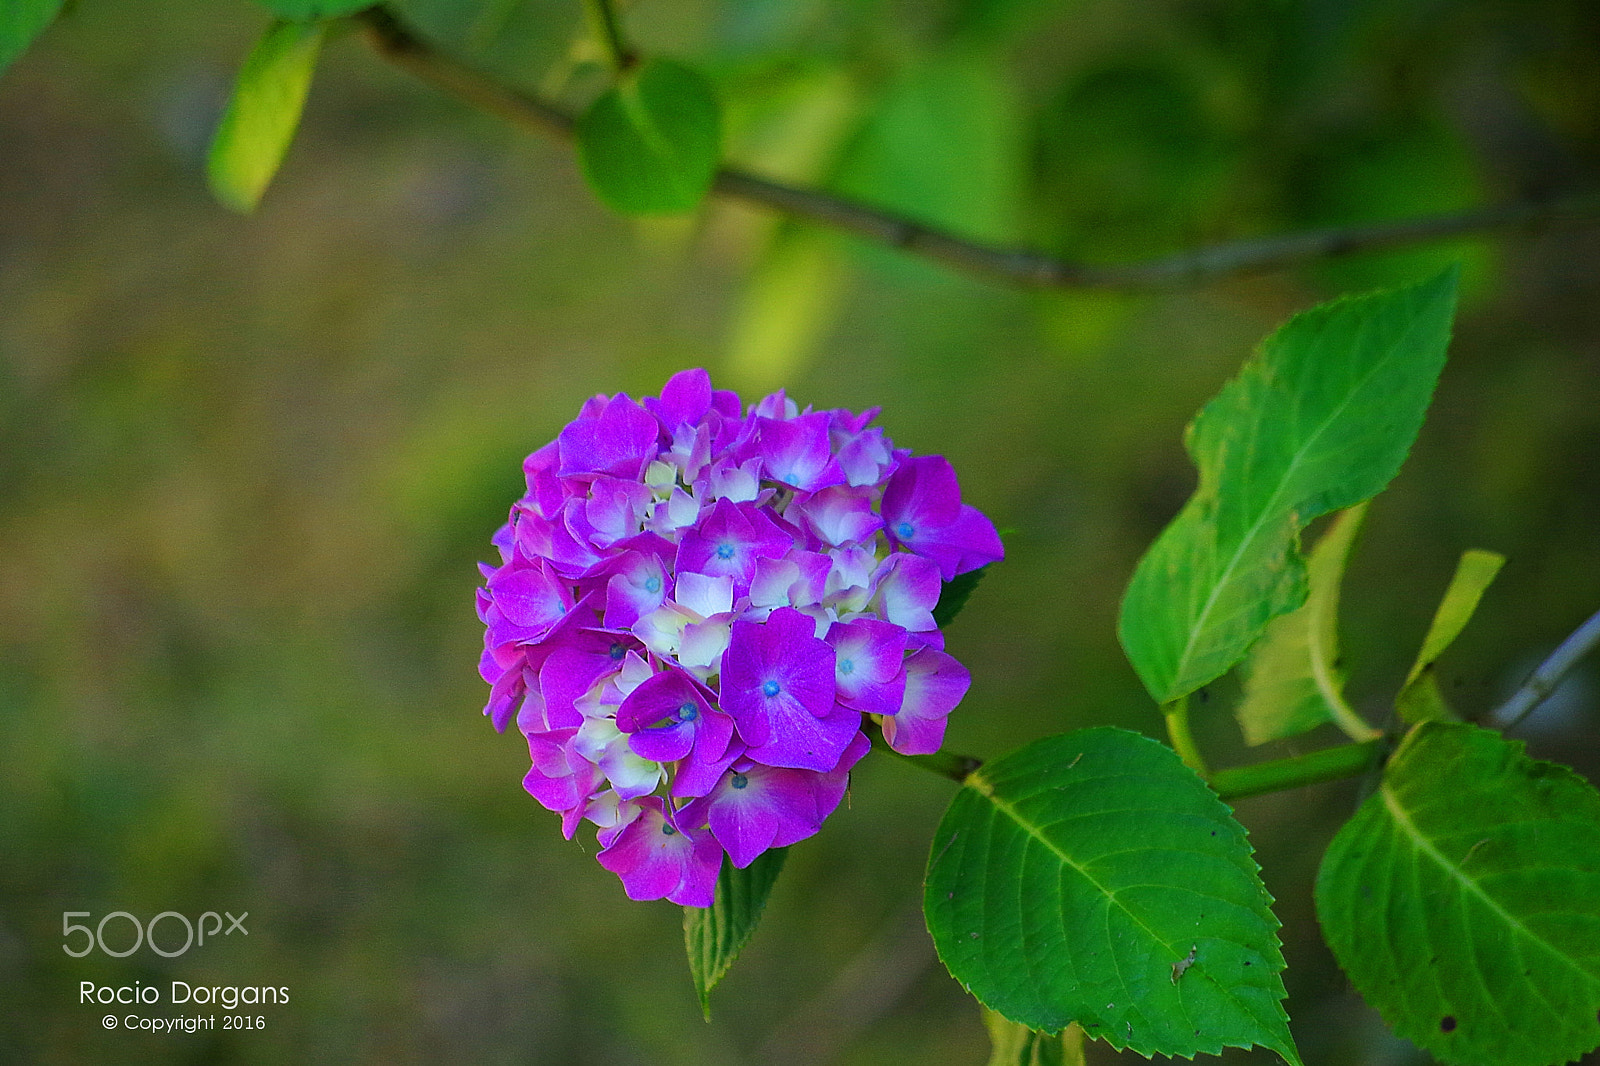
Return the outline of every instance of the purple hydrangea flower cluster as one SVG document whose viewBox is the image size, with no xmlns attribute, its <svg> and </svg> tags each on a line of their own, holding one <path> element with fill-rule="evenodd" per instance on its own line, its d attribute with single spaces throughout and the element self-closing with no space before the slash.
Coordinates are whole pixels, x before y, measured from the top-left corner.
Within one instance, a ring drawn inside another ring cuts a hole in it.
<svg viewBox="0 0 1600 1066">
<path fill-rule="evenodd" d="M 706 370 L 675 374 L 657 398 L 593 397 L 559 436 L 524 461 L 527 489 L 494 539 L 503 562 L 486 566 L 476 608 L 487 629 L 481 672 L 492 688 L 485 712 L 501 731 L 515 718 L 533 759 L 524 786 L 543 806 L 560 813 L 569 840 L 584 818 L 599 826 L 600 864 L 619 875 L 629 897 L 709 907 L 724 853 L 741 869 L 766 850 L 813 836 L 844 795 L 850 769 L 869 749 L 863 718 L 870 715 L 894 750 L 912 755 L 939 749 L 947 716 L 969 688 L 969 674 L 944 648 L 932 613 L 944 582 L 1002 557 L 1002 545 L 990 520 L 960 499 L 956 475 L 946 459 L 898 450 L 865 412 L 800 410 L 780 391 L 743 412 L 737 394 L 713 389 Z"/>
</svg>

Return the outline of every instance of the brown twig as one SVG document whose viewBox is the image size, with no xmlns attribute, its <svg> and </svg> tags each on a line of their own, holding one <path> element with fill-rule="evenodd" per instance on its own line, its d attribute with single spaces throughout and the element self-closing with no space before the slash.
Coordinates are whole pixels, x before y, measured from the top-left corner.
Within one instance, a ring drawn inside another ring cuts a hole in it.
<svg viewBox="0 0 1600 1066">
<path fill-rule="evenodd" d="M 1502 230 L 1600 222 L 1600 193 L 1520 202 L 1468 211 L 1365 225 L 1338 227 L 1228 242 L 1163 257 L 1117 265 L 1096 265 L 1066 260 L 1035 251 L 985 244 L 843 196 L 774 181 L 737 168 L 725 167 L 717 172 L 712 189 L 719 195 L 826 226 L 939 262 L 968 274 L 1011 285 L 1057 289 L 1136 291 L 1166 290 L 1272 270 L 1297 263 L 1367 251 Z M 571 141 L 576 123 L 573 116 L 558 106 L 529 93 L 509 87 L 439 51 L 412 33 L 381 4 L 357 16 L 371 45 L 384 59 L 467 103 L 542 135 Z"/>
</svg>

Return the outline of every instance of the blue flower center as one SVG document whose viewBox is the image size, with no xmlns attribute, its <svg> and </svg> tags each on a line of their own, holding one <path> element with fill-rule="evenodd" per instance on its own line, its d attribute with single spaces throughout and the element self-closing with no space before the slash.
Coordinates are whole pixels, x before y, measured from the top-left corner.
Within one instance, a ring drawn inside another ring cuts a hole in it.
<svg viewBox="0 0 1600 1066">
<path fill-rule="evenodd" d="M 679 709 L 679 717 L 681 721 L 688 722 L 694 721 L 698 716 L 698 710 L 694 703 L 690 702 L 684 702 Z"/>
<path fill-rule="evenodd" d="M 915 536 L 915 529 L 909 522 L 901 521 L 895 527 L 895 533 L 898 538 L 904 540 L 908 540 Z"/>
<path fill-rule="evenodd" d="M 718 545 L 716 549 L 716 555 L 719 560 L 731 560 L 735 554 L 735 546 L 730 542 L 725 542 Z"/>
<path fill-rule="evenodd" d="M 669 824 L 663 823 L 662 828 L 662 834 L 666 836 L 675 835 L 677 831 Z"/>
<path fill-rule="evenodd" d="M 729 784 L 735 789 L 743 789 L 747 787 L 748 783 L 748 778 L 745 774 L 739 773 L 734 773 Z"/>
<path fill-rule="evenodd" d="M 848 675 L 852 673 L 855 667 L 852 659 L 842 659 L 838 665 L 838 673 Z"/>
<path fill-rule="evenodd" d="M 644 588 L 647 593 L 653 594 L 660 591 L 662 584 L 660 577 L 655 575 L 650 575 L 644 583 Z"/>
<path fill-rule="evenodd" d="M 781 687 L 778 681 L 774 680 L 767 680 L 762 684 L 761 689 L 762 693 L 767 697 L 775 697 L 781 691 Z"/>
<path fill-rule="evenodd" d="M 627 650 L 625 646 L 619 643 L 613 643 L 609 650 L 609 656 L 612 661 L 621 661 L 625 656 Z"/>
</svg>

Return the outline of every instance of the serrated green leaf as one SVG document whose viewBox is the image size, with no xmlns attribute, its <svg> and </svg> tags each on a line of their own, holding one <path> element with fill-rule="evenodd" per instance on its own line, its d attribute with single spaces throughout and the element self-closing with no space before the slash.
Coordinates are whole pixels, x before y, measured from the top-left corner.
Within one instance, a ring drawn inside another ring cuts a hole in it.
<svg viewBox="0 0 1600 1066">
<path fill-rule="evenodd" d="M 8 68 L 55 19 L 63 5 L 63 0 L 8 0 L 0 5 L 0 73 Z"/>
<path fill-rule="evenodd" d="M 1396 708 L 1407 722 L 1413 723 L 1447 717 L 1449 712 L 1432 670 L 1434 664 L 1456 638 L 1475 612 L 1483 595 L 1505 562 L 1505 557 L 1497 553 L 1473 549 L 1463 553 L 1449 585 L 1435 613 L 1420 651 L 1396 699 Z"/>
<path fill-rule="evenodd" d="M 1283 1007 L 1282 961 L 1273 913 L 1244 831 L 1216 795 L 1165 746 L 1125 729 L 1095 728 L 1038 740 L 969 774 L 935 834 L 925 887 L 924 912 L 939 955 L 952 974 L 982 1003 L 1022 1026 L 1057 1033 L 1075 1020 L 1088 1035 L 1144 1054 L 1183 1055 L 1261 1044 L 1298 1063 Z"/>
<path fill-rule="evenodd" d="M 225 205 L 245 213 L 254 209 L 282 161 L 298 125 L 327 27 L 278 21 L 269 28 L 246 58 L 210 149 L 207 174 L 214 194 Z"/>
<path fill-rule="evenodd" d="M 582 116 L 577 127 L 577 144 L 582 172 L 599 197 L 613 209 L 626 214 L 678 213 L 695 209 L 711 186 L 720 157 L 720 114 L 714 90 L 697 72 L 670 60 L 652 59 L 620 77 L 618 84 L 598 97 Z"/>
<path fill-rule="evenodd" d="M 341 17 L 376 5 L 380 0 L 257 0 L 279 18 L 290 21 L 304 22 Z"/>
<path fill-rule="evenodd" d="M 762 853 L 745 869 L 736 868 L 725 858 L 717 880 L 713 905 L 709 908 L 685 907 L 684 927 L 686 950 L 692 979 L 706 1018 L 710 1018 L 709 993 L 727 972 L 754 931 L 786 858 L 787 848 L 772 848 Z"/>
<path fill-rule="evenodd" d="M 1396 1032 L 1445 1062 L 1464 1066 L 1539 1066 L 1575 1059 L 1600 1043 L 1600 794 L 1568 768 L 1527 758 L 1520 743 L 1463 723 L 1429 722 L 1414 728 L 1386 768 L 1382 785 L 1332 841 L 1316 881 L 1316 905 L 1326 939 L 1355 986 Z"/>
<path fill-rule="evenodd" d="M 1158 703 L 1170 703 L 1222 675 L 1243 657 L 1271 620 L 1300 606 L 1306 595 L 1304 564 L 1297 546 L 1298 531 L 1314 518 L 1368 499 L 1388 484 L 1410 449 L 1442 368 L 1455 300 L 1456 272 L 1450 271 L 1417 286 L 1336 301 L 1297 315 L 1268 339 L 1234 379 L 1200 412 L 1186 434 L 1186 447 L 1199 469 L 1199 486 L 1184 508 L 1141 559 L 1123 601 L 1118 635 L 1139 676 Z"/>
<path fill-rule="evenodd" d="M 1329 721 L 1338 720 L 1365 739 L 1378 734 L 1351 709 L 1343 694 L 1344 675 L 1338 664 L 1337 621 L 1340 586 L 1350 551 L 1365 514 L 1365 502 L 1339 514 L 1311 552 L 1307 567 L 1307 601 L 1299 608 L 1272 621 L 1251 652 L 1245 669 L 1242 699 L 1235 712 L 1248 744 L 1254 745 L 1301 734 Z"/>
<path fill-rule="evenodd" d="M 1074 1024 L 1057 1034 L 1040 1033 L 1007 1019 L 996 1011 L 982 1007 L 983 1020 L 991 1040 L 991 1055 L 987 1066 L 1085 1066 L 1084 1032 Z"/>
<path fill-rule="evenodd" d="M 936 625 L 941 629 L 947 627 L 962 609 L 973 591 L 981 581 L 988 567 L 984 566 L 955 576 L 951 581 L 942 582 L 940 596 L 932 613 Z"/>
</svg>

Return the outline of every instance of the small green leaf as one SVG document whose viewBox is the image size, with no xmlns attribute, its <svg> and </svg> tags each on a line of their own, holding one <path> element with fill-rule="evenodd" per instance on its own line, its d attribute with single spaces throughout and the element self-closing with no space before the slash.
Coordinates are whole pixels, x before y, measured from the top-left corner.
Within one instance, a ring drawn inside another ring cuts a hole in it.
<svg viewBox="0 0 1600 1066">
<path fill-rule="evenodd" d="M 983 1007 L 983 1019 L 991 1041 L 991 1056 L 987 1066 L 1086 1066 L 1083 1030 L 1074 1023 L 1058 1034 L 1040 1033 L 1007 1019 L 999 1013 Z"/>
<path fill-rule="evenodd" d="M 245 213 L 254 209 L 283 159 L 298 124 L 326 30 L 323 24 L 305 25 L 280 21 L 271 26 L 252 50 L 242 68 L 212 144 L 208 161 L 208 175 L 213 192 L 223 204 Z"/>
<path fill-rule="evenodd" d="M 1366 509 L 1365 502 L 1340 513 L 1309 555 L 1307 570 L 1308 596 L 1301 607 L 1272 621 L 1250 654 L 1244 677 L 1243 698 L 1235 712 L 1248 744 L 1254 745 L 1301 734 L 1331 720 L 1338 720 L 1365 740 L 1378 734 L 1351 709 L 1343 694 L 1344 677 L 1338 663 L 1337 620 L 1340 587 L 1348 556 Z"/>
<path fill-rule="evenodd" d="M 671 60 L 653 59 L 620 76 L 618 84 L 597 98 L 577 123 L 579 161 L 586 178 L 602 200 L 617 211 L 628 214 L 678 213 L 695 209 L 711 186 L 720 157 L 720 114 L 714 90 L 698 73 Z"/>
<path fill-rule="evenodd" d="M 924 912 L 939 955 L 952 974 L 982 1003 L 1014 1022 L 1042 1032 L 1058 1032 L 1075 1021 L 1091 1036 L 1147 1056 L 1219 1053 L 1223 1047 L 1266 1046 L 1298 1064 L 1283 1007 L 1282 961 L 1273 913 L 1244 831 L 1216 795 L 1164 745 L 1124 729 L 1094 728 L 1038 740 L 969 774 L 935 834 L 925 887 Z"/>
<path fill-rule="evenodd" d="M 773 848 L 762 853 L 745 869 L 736 868 L 725 858 L 716 885 L 713 905 L 709 908 L 685 907 L 684 928 L 687 955 L 692 978 L 706 1018 L 710 1018 L 709 993 L 726 973 L 756 928 L 772 888 L 782 868 L 787 852 L 787 848 Z"/>
<path fill-rule="evenodd" d="M 279 18 L 289 21 L 304 22 L 341 17 L 376 5 L 381 0 L 258 0 L 261 4 Z"/>
<path fill-rule="evenodd" d="M 63 5 L 63 0 L 8 0 L 0 5 L 0 73 L 8 68 L 55 19 Z"/>
<path fill-rule="evenodd" d="M 1455 300 L 1456 276 L 1453 270 L 1417 286 L 1336 301 L 1300 314 L 1272 335 L 1189 427 L 1185 443 L 1200 472 L 1198 489 L 1141 560 L 1124 597 L 1118 634 L 1133 666 L 1157 703 L 1168 704 L 1220 676 L 1240 660 L 1272 619 L 1300 607 L 1306 596 L 1305 566 L 1297 546 L 1298 533 L 1312 518 L 1367 500 L 1390 482 L 1411 447 L 1442 368 Z"/>
<path fill-rule="evenodd" d="M 1472 549 L 1464 552 L 1436 612 L 1417 658 L 1396 698 L 1396 708 L 1408 723 L 1449 717 L 1448 708 L 1439 689 L 1432 669 L 1435 662 L 1457 637 L 1475 612 L 1483 595 L 1504 564 L 1506 557 L 1494 552 Z"/>
<path fill-rule="evenodd" d="M 1600 793 L 1565 766 L 1528 759 L 1519 743 L 1463 723 L 1428 722 L 1413 729 L 1387 766 L 1381 787 L 1335 837 L 1323 861 L 1316 885 L 1316 906 L 1326 939 L 1355 986 L 1398 1034 L 1424 1048 L 1443 1062 L 1469 1066 L 1540 1066 L 1578 1058 L 1600 1042 Z"/>
<path fill-rule="evenodd" d="M 984 566 L 958 575 L 954 579 L 942 583 L 939 599 L 932 613 L 936 624 L 941 629 L 946 628 L 954 619 L 964 606 L 967 600 L 982 579 L 988 567 Z"/>
</svg>

